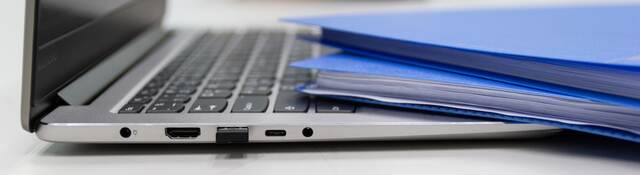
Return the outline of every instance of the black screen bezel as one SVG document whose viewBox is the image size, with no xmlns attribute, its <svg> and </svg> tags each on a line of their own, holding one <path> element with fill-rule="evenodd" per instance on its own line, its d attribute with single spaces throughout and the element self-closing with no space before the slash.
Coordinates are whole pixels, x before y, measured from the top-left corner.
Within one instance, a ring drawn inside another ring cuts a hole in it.
<svg viewBox="0 0 640 175">
<path fill-rule="evenodd" d="M 38 120 L 57 107 L 66 104 L 57 96 L 57 92 L 81 75 L 102 61 L 134 38 L 150 28 L 157 25 L 162 22 L 166 7 L 166 0 L 133 0 L 129 3 L 112 11 L 112 12 L 76 29 L 72 33 L 66 34 L 63 37 L 57 38 L 55 42 L 49 42 L 44 47 L 38 45 L 38 20 L 40 0 L 33 0 L 34 9 L 31 15 L 33 19 L 31 31 L 25 31 L 31 33 L 32 38 L 24 38 L 30 40 L 31 58 L 24 59 L 31 59 L 30 71 L 30 77 L 26 77 L 23 81 L 30 81 L 29 95 L 23 97 L 23 108 L 28 107 L 26 115 L 23 111 L 22 117 L 28 117 L 29 121 L 28 128 L 29 131 L 34 131 Z M 75 65 L 71 71 L 67 70 L 63 67 L 54 67 L 56 71 L 66 71 L 63 82 L 57 85 L 55 89 L 46 92 L 47 95 L 42 96 L 41 92 L 36 95 L 36 91 L 41 83 L 47 80 L 47 77 L 43 77 L 37 69 L 38 60 L 42 58 L 49 58 L 53 56 L 56 57 L 62 57 L 70 59 L 83 61 L 83 64 Z M 25 104 L 24 100 L 29 100 Z"/>
</svg>

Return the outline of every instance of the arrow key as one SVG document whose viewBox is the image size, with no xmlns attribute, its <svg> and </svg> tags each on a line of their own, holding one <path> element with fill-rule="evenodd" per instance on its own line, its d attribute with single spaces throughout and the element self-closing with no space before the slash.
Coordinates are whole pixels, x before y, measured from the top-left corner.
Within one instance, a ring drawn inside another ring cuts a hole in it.
<svg viewBox="0 0 640 175">
<path fill-rule="evenodd" d="M 225 99 L 198 99 L 198 100 L 194 102 L 194 103 L 189 111 L 189 113 L 219 113 L 223 111 L 226 108 L 227 104 L 227 100 Z"/>
</svg>

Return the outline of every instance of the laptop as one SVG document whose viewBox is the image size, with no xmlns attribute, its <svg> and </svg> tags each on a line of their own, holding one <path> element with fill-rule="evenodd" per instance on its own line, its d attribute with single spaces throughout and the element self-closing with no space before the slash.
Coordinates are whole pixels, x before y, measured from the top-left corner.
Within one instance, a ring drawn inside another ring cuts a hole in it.
<svg viewBox="0 0 640 175">
<path fill-rule="evenodd" d="M 21 119 L 23 128 L 45 141 L 81 143 L 235 143 L 388 140 L 517 138 L 542 136 L 560 131 L 555 128 L 539 125 L 488 120 L 442 114 L 411 111 L 337 101 L 303 94 L 295 91 L 296 86 L 313 81 L 315 72 L 287 67 L 290 62 L 337 51 L 295 39 L 297 35 L 319 34 L 312 29 L 305 29 L 288 26 L 275 26 L 269 29 L 205 30 L 179 30 L 162 27 L 167 2 L 162 0 L 27 0 L 25 28 L 23 78 Z"/>
</svg>

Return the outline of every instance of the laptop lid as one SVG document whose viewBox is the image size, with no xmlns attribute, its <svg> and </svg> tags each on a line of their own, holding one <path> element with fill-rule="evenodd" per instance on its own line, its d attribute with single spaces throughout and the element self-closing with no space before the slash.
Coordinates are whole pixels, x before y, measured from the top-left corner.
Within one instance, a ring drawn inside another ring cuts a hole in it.
<svg viewBox="0 0 640 175">
<path fill-rule="evenodd" d="M 26 7 L 23 68 L 21 114 L 22 128 L 33 133 L 38 120 L 57 107 L 66 104 L 57 94 L 64 87 L 89 70 L 137 36 L 156 24 L 160 23 L 163 18 L 166 4 L 166 0 L 26 0 Z"/>
</svg>

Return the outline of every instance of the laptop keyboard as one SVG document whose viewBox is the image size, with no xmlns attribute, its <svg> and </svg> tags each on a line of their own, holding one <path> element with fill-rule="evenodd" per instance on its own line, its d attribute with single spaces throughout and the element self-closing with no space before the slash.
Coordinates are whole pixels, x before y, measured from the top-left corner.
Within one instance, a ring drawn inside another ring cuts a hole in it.
<svg viewBox="0 0 640 175">
<path fill-rule="evenodd" d="M 349 103 L 323 99 L 318 99 L 295 91 L 295 87 L 312 81 L 313 73 L 308 70 L 280 66 L 283 60 L 287 66 L 290 62 L 312 57 L 314 48 L 312 44 L 307 42 L 296 40 L 284 31 L 249 31 L 243 34 L 231 33 L 209 33 L 205 34 L 185 49 L 156 75 L 126 104 L 120 109 L 118 113 L 222 113 L 226 111 L 233 113 L 264 113 L 268 112 L 279 113 L 354 113 L 357 107 Z M 335 51 L 328 48 L 320 48 L 320 52 L 324 54 Z M 275 96 L 275 102 L 270 101 L 270 96 Z M 309 109 L 314 105 L 316 109 Z"/>
</svg>

